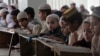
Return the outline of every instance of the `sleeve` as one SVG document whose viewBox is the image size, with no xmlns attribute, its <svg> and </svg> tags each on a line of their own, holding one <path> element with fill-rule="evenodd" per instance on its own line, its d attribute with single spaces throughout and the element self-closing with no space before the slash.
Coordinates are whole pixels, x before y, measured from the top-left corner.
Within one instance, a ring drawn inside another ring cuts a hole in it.
<svg viewBox="0 0 100 56">
<path fill-rule="evenodd" d="M 77 40 L 78 36 L 78 34 L 76 33 L 71 33 L 69 37 L 69 40 L 68 45 L 72 46 Z"/>
<path fill-rule="evenodd" d="M 41 33 L 47 33 L 48 31 L 47 26 L 46 28 L 46 24 L 44 24 L 40 32 Z"/>
<path fill-rule="evenodd" d="M 32 34 L 35 35 L 39 35 L 42 28 L 41 25 L 37 24 L 33 26 Z"/>
</svg>

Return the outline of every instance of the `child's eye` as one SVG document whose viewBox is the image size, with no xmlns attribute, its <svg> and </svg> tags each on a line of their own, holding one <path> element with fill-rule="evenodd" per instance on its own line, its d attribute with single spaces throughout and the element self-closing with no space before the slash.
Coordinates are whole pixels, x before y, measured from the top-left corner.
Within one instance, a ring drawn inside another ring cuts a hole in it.
<svg viewBox="0 0 100 56">
<path fill-rule="evenodd" d="M 49 24 L 54 24 L 56 22 L 51 21 L 53 22 L 46 22 Z"/>
<path fill-rule="evenodd" d="M 96 23 L 92 23 L 93 26 L 96 26 L 98 24 Z"/>
</svg>

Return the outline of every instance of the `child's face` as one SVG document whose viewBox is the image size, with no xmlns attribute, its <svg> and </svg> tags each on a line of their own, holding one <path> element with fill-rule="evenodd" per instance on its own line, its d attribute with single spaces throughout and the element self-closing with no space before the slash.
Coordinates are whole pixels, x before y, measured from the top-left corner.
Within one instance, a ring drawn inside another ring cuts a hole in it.
<svg viewBox="0 0 100 56">
<path fill-rule="evenodd" d="M 47 20 L 46 18 L 47 28 L 50 30 L 52 30 L 58 27 L 59 25 L 58 21 L 52 18 L 48 18 Z"/>
<path fill-rule="evenodd" d="M 19 20 L 18 22 L 21 27 L 27 27 L 28 21 L 26 20 Z"/>
<path fill-rule="evenodd" d="M 64 35 L 68 35 L 70 32 L 68 26 L 65 26 L 64 30 L 63 28 L 63 33 Z"/>
<path fill-rule="evenodd" d="M 65 28 L 66 24 L 67 26 L 66 22 L 63 21 L 61 17 L 59 23 L 59 24 L 62 29 Z"/>
<path fill-rule="evenodd" d="M 83 31 L 83 36 L 86 41 L 91 41 L 92 39 L 93 34 L 92 33 L 90 28 L 90 24 L 88 23 L 83 23 L 83 27 L 84 33 Z"/>
<path fill-rule="evenodd" d="M 61 28 L 61 32 L 62 30 L 63 34 L 67 35 L 65 34 L 69 34 L 69 32 L 70 32 L 66 22 L 65 23 L 62 19 L 62 17 L 59 22 L 59 24 Z"/>
<path fill-rule="evenodd" d="M 91 21 L 91 27 L 90 27 L 93 33 L 97 35 L 99 35 L 100 33 L 100 20 L 96 19 L 96 18 L 91 16 L 90 23 Z"/>
<path fill-rule="evenodd" d="M 12 18 L 14 22 L 17 22 L 17 20 L 16 16 L 12 15 L 11 14 L 11 18 Z"/>
<path fill-rule="evenodd" d="M 46 13 L 44 11 L 44 13 L 40 11 L 39 10 L 39 14 L 38 14 L 40 19 L 43 20 L 47 19 L 46 18 Z"/>
</svg>

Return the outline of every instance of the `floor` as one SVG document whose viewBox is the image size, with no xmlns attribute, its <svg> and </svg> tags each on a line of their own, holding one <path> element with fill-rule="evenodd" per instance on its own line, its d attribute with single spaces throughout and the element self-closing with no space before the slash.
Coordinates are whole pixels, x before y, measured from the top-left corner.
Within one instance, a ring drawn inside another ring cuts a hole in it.
<svg viewBox="0 0 100 56">
<path fill-rule="evenodd" d="M 0 56 L 8 56 L 9 52 L 9 49 L 7 48 L 0 48 Z M 11 56 L 20 56 L 20 53 L 16 50 L 11 50 Z"/>
</svg>

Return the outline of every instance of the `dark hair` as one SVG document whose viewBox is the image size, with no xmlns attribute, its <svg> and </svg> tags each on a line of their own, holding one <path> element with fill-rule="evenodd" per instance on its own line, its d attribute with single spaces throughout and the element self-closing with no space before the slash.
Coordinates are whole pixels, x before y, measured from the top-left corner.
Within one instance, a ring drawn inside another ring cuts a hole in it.
<svg viewBox="0 0 100 56">
<path fill-rule="evenodd" d="M 67 19 L 64 17 L 66 19 L 62 19 L 66 22 L 71 22 L 69 23 L 73 24 L 77 22 L 80 26 L 82 22 L 83 21 L 81 13 L 78 12 L 68 18 Z"/>
<path fill-rule="evenodd" d="M 18 9 L 14 9 L 11 13 L 11 15 L 13 15 L 17 16 L 20 11 Z"/>
<path fill-rule="evenodd" d="M 59 16 L 60 17 L 61 17 L 63 13 L 59 11 L 54 11 L 53 14 L 55 14 Z"/>
<path fill-rule="evenodd" d="M 39 9 L 39 12 L 40 10 L 43 14 L 44 12 L 47 13 L 47 15 L 51 14 L 51 9 Z"/>
<path fill-rule="evenodd" d="M 66 5 L 65 5 L 60 8 L 63 9 L 63 8 L 66 9 L 70 8 Z"/>
<path fill-rule="evenodd" d="M 27 7 L 24 11 L 28 14 L 30 14 L 33 19 L 35 15 L 34 8 L 30 7 Z"/>
<path fill-rule="evenodd" d="M 76 4 L 74 3 L 72 3 L 70 4 L 76 6 Z"/>
<path fill-rule="evenodd" d="M 16 7 L 12 5 L 11 4 L 12 9 L 16 9 Z"/>
</svg>

